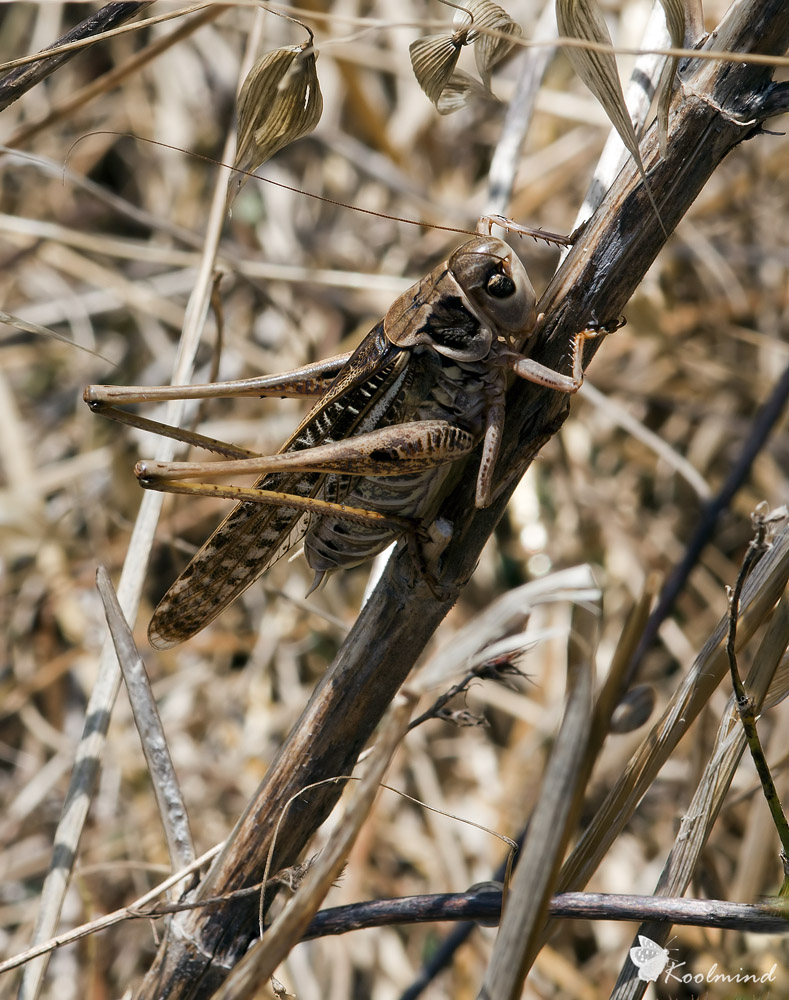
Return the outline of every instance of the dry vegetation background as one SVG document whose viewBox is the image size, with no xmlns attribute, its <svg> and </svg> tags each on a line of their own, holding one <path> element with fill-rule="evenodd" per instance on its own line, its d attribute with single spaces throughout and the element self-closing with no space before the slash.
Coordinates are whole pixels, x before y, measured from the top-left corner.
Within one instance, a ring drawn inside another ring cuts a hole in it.
<svg viewBox="0 0 789 1000">
<path fill-rule="evenodd" d="M 170 378 L 217 172 L 250 33 L 260 31 L 260 50 L 304 39 L 293 25 L 234 6 L 70 114 L 58 110 L 84 86 L 183 23 L 178 21 L 122 35 L 77 57 L 0 116 L 0 141 L 15 148 L 2 158 L 0 308 L 53 329 L 73 345 L 0 327 L 0 751 L 1 839 L 0 939 L 5 957 L 28 943 L 104 633 L 94 576 L 98 561 L 117 579 L 141 494 L 131 467 L 155 449 L 151 438 L 92 416 L 80 398 L 87 383 L 161 384 Z M 789 142 L 778 133 L 744 143 L 724 162 L 669 242 L 627 309 L 627 326 L 603 344 L 588 379 L 605 399 L 574 399 L 570 420 L 533 465 L 464 594 L 435 639 L 439 645 L 503 591 L 533 576 L 588 561 L 598 569 L 604 597 L 598 669 L 602 677 L 628 611 L 652 574 L 668 572 L 679 561 L 709 496 L 719 488 L 742 449 L 758 410 L 788 362 Z M 284 561 L 200 637 L 169 652 L 153 653 L 144 635 L 152 607 L 225 510 L 224 503 L 167 498 L 135 632 L 153 682 L 200 853 L 226 836 L 358 612 L 369 572 L 346 572 L 305 602 L 309 575 L 301 559 Z M 237 201 L 221 242 L 223 331 L 212 313 L 207 321 L 194 381 L 281 371 L 349 349 L 382 315 L 395 295 L 463 238 L 366 216 L 251 181 Z M 414 27 L 359 32 L 355 17 L 392 17 L 391 6 L 333 3 L 331 19 L 314 19 L 326 112 L 315 134 L 277 155 L 261 173 L 321 195 L 397 215 L 471 228 L 485 201 L 486 174 L 505 108 L 485 103 L 440 120 L 412 78 L 406 49 Z M 530 680 L 513 691 L 485 683 L 473 688 L 466 707 L 487 717 L 488 728 L 458 728 L 434 720 L 408 735 L 387 781 L 432 805 L 514 837 L 528 816 L 563 705 L 568 608 L 562 603 L 543 611 L 534 626 L 556 631 L 520 661 Z M 68 927 L 129 902 L 167 872 L 166 848 L 137 735 L 122 692 L 62 923 Z M 459 891 L 491 877 L 505 855 L 499 839 L 383 792 L 327 905 L 412 893 Z M 661 708 L 719 619 L 751 533 L 750 513 L 762 499 L 776 507 L 788 496 L 789 439 L 784 415 L 722 519 L 641 669 Z M 569 232 L 608 130 L 604 115 L 559 54 L 549 68 L 519 168 L 512 218 Z M 400 997 L 450 928 L 430 925 L 365 931 L 298 947 L 279 976 L 299 998 Z M 593 879 L 597 891 L 651 893 L 693 791 L 728 694 L 725 684 L 679 747 Z M 691 886 L 693 895 L 745 901 L 781 885 L 777 843 L 748 759 L 740 768 Z M 607 997 L 635 930 L 631 924 L 565 922 L 537 960 L 526 997 Z M 43 997 L 115 997 L 142 975 L 156 950 L 155 930 L 138 920 L 54 954 Z M 780 969 L 772 997 L 789 991 L 789 954 L 783 939 L 679 928 L 671 947 L 690 969 Z M 302 412 L 294 400 L 213 401 L 192 415 L 205 433 L 267 453 L 277 449 Z M 16 3 L 0 9 L 0 60 L 44 48 L 86 13 L 82 4 Z M 496 930 L 478 928 L 426 993 L 431 997 L 473 997 Z M 610 738 L 587 793 L 590 812 L 623 768 L 644 730 Z M 764 738 L 785 794 L 786 704 L 763 718 Z M 648 3 L 610 3 L 620 45 L 638 45 Z M 518 248 L 539 292 L 557 263 L 556 252 L 524 241 Z M 660 438 L 671 452 L 663 455 L 620 425 L 623 412 Z M 404 23 L 452 15 L 403 1 L 395 14 Z M 531 35 L 539 5 L 512 2 L 510 12 Z M 500 97 L 512 94 L 512 62 L 494 78 Z M 707 24 L 716 23 L 727 4 L 707 3 Z M 150 145 L 145 136 L 209 158 Z"/>
</svg>

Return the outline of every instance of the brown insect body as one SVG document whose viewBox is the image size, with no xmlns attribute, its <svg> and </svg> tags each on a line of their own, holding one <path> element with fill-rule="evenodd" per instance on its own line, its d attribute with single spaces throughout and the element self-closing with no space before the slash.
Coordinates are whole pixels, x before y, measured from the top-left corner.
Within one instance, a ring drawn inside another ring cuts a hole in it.
<svg viewBox="0 0 789 1000">
<path fill-rule="evenodd" d="M 163 649 L 200 631 L 303 536 L 307 563 L 314 569 L 316 585 L 328 572 L 361 564 L 404 535 L 414 540 L 433 520 L 464 458 L 481 442 L 475 505 L 483 508 L 490 502 L 504 419 L 504 394 L 510 373 L 564 393 L 574 393 L 583 381 L 583 342 L 601 332 L 600 328 L 578 332 L 572 343 L 572 374 L 561 374 L 520 353 L 535 326 L 535 296 L 524 267 L 507 244 L 489 235 L 478 235 L 398 298 L 353 354 L 318 362 L 286 374 L 198 386 L 144 387 L 89 386 L 84 396 L 95 412 L 217 452 L 228 460 L 206 463 L 140 461 L 135 471 L 143 487 L 168 492 L 235 499 L 237 504 L 173 584 L 156 609 L 148 631 L 152 644 Z M 319 400 L 277 454 L 265 456 L 123 411 L 117 404 L 181 398 L 197 399 L 233 395 L 319 396 Z M 181 481 L 252 472 L 260 477 L 252 487 Z"/>
<path fill-rule="evenodd" d="M 434 448 L 419 446 L 422 468 L 418 472 L 358 474 L 311 472 L 265 474 L 256 482 L 256 488 L 305 498 L 314 497 L 419 523 L 433 517 L 459 453 L 445 444 L 455 428 L 464 455 L 483 437 L 489 405 L 503 395 L 505 379 L 504 358 L 513 352 L 503 340 L 529 334 L 534 320 L 534 294 L 522 264 L 505 243 L 492 237 L 478 237 L 464 245 L 394 303 L 384 320 L 372 330 L 279 453 L 301 451 L 387 427 L 404 426 L 400 448 L 408 451 L 410 426 L 432 420 L 448 425 L 435 435 Z M 380 552 L 403 533 L 403 528 L 385 523 L 362 523 L 244 500 L 237 505 L 198 552 L 158 606 L 148 629 L 152 645 L 162 648 L 183 640 L 205 626 L 303 536 L 306 557 L 319 582 L 325 573 L 358 565 Z M 371 451 L 371 461 L 397 459 Z"/>
<path fill-rule="evenodd" d="M 534 294 L 522 265 L 505 244 L 491 238 L 479 238 L 464 245 L 395 302 L 382 323 L 367 337 L 380 339 L 382 332 L 399 350 L 394 364 L 403 366 L 392 403 L 377 406 L 363 429 L 436 420 L 445 422 L 471 435 L 476 443 L 482 435 L 490 401 L 503 395 L 505 372 L 499 333 L 530 332 L 534 317 Z M 325 497 L 356 507 L 425 522 L 435 514 L 447 480 L 458 470 L 456 463 L 446 461 L 403 476 L 328 477 L 324 490 Z M 385 549 L 399 533 L 394 530 L 321 516 L 309 528 L 304 544 L 308 564 L 316 571 L 316 585 L 326 571 L 358 565 Z M 502 299 L 485 290 L 492 280 L 501 277 L 513 282 Z M 439 462 L 442 442 L 437 444 L 435 458 Z M 381 352 L 393 349 L 381 343 Z M 509 274 L 514 268 L 518 282 Z"/>
</svg>

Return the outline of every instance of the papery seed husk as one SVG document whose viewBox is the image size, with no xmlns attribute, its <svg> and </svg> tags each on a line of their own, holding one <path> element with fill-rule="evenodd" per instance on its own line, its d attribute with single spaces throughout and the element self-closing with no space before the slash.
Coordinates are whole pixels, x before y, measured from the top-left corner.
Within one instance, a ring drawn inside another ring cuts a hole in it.
<svg viewBox="0 0 789 1000">
<path fill-rule="evenodd" d="M 316 69 L 316 51 L 306 44 L 299 46 L 282 47 L 267 53 L 258 61 L 246 77 L 238 99 L 238 144 L 234 166 L 240 170 L 253 171 L 283 147 L 312 131 L 320 119 L 324 106 Z M 245 181 L 242 176 L 239 186 Z"/>
<path fill-rule="evenodd" d="M 639 728 L 647 722 L 654 710 L 656 699 L 655 689 L 650 685 L 642 684 L 630 689 L 619 702 L 611 716 L 610 725 L 610 731 L 619 734 L 632 732 Z"/>
<path fill-rule="evenodd" d="M 456 35 L 444 33 L 417 39 L 408 47 L 414 73 L 419 84 L 432 103 L 436 105 L 456 66 L 463 42 L 461 38 Z"/>
<path fill-rule="evenodd" d="M 481 78 L 486 88 L 490 89 L 490 71 L 511 49 L 515 38 L 522 36 L 522 27 L 512 19 L 504 9 L 490 0 L 468 0 L 465 7 L 473 17 L 473 30 L 469 34 L 469 40 L 473 39 L 476 63 Z M 491 36 L 476 29 L 485 28 L 508 34 L 510 38 Z"/>
<path fill-rule="evenodd" d="M 466 106 L 472 98 L 485 99 L 498 103 L 498 100 L 488 87 L 464 71 L 458 69 L 448 80 L 436 104 L 437 111 L 444 116 L 455 112 Z"/>
</svg>

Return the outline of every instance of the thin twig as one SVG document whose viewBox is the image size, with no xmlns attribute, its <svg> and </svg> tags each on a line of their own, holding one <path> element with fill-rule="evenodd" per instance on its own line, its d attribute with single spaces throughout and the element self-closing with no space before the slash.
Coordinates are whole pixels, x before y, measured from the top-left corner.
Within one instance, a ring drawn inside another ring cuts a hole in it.
<svg viewBox="0 0 789 1000">
<path fill-rule="evenodd" d="M 753 419 L 750 432 L 732 466 L 728 476 L 716 494 L 701 510 L 696 528 L 681 560 L 672 571 L 663 588 L 631 661 L 628 673 L 628 683 L 633 682 L 644 656 L 654 641 L 662 624 L 669 616 L 703 550 L 714 534 L 720 517 L 749 477 L 753 464 L 764 448 L 773 430 L 779 422 L 789 399 L 789 366 L 787 366 L 776 383 L 770 395 Z"/>
<path fill-rule="evenodd" d="M 716 900 L 592 893 L 560 893 L 552 898 L 549 908 L 550 918 L 627 921 L 663 921 L 679 925 L 738 930 L 743 933 L 789 934 L 789 916 L 783 907 L 770 903 L 747 904 Z M 396 899 L 384 899 L 329 908 L 318 913 L 307 929 L 305 939 L 345 933 L 362 928 L 439 921 L 472 921 L 485 924 L 497 922 L 501 907 L 502 890 L 490 882 L 464 893 L 413 896 Z"/>
<path fill-rule="evenodd" d="M 36 61 L 16 68 L 0 80 L 0 110 L 3 110 L 73 57 L 82 48 L 72 48 L 65 51 L 55 52 L 48 56 L 44 55 Z M 56 50 L 75 43 L 89 43 L 94 36 L 102 34 L 123 23 L 151 5 L 152 0 L 145 0 L 145 2 L 113 2 L 106 5 L 73 28 L 49 47 Z"/>
<path fill-rule="evenodd" d="M 746 692 L 739 671 L 735 647 L 741 595 L 744 585 L 752 570 L 768 549 L 768 520 L 761 511 L 754 514 L 755 535 L 748 547 L 734 587 L 729 596 L 729 623 L 726 647 L 736 704 L 754 764 L 771 814 L 782 845 L 781 858 L 784 869 L 784 880 L 780 893 L 781 897 L 789 895 L 789 827 L 764 752 L 758 732 L 753 702 Z"/>
</svg>

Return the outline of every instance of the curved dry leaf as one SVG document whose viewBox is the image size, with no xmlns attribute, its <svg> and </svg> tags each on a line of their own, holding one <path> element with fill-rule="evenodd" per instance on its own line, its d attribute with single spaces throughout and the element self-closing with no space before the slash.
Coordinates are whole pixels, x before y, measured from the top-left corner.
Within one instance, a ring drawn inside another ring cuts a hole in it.
<svg viewBox="0 0 789 1000">
<path fill-rule="evenodd" d="M 647 194 L 663 231 L 667 235 L 646 176 L 639 150 L 638 140 L 627 108 L 618 73 L 615 58 L 612 51 L 600 51 L 579 47 L 566 47 L 565 52 L 577 74 L 600 102 L 638 168 Z M 612 47 L 612 40 L 602 13 L 596 0 L 556 0 L 556 17 L 560 34 L 571 38 Z"/>
<path fill-rule="evenodd" d="M 433 104 L 437 106 L 440 98 L 452 75 L 458 60 L 461 48 L 464 43 L 465 35 L 444 33 L 417 39 L 409 45 L 409 52 L 414 73 L 420 86 Z"/>
<path fill-rule="evenodd" d="M 459 70 L 454 73 L 446 84 L 436 104 L 437 111 L 443 115 L 451 114 L 467 105 L 472 98 L 485 99 L 491 101 L 498 102 L 498 98 L 481 82 L 466 72 Z"/>
<path fill-rule="evenodd" d="M 313 130 L 320 119 L 324 107 L 316 69 L 316 51 L 308 43 L 298 46 L 283 47 L 266 53 L 249 72 L 241 89 L 238 101 L 238 144 L 234 167 L 241 170 L 253 171 L 280 149 Z M 247 178 L 243 175 L 238 183 L 239 189 Z"/>
<path fill-rule="evenodd" d="M 114 367 L 114 363 L 104 356 L 71 340 L 67 337 L 46 327 L 24 319 L 15 315 L 0 311 L 0 323 L 4 323 L 24 333 L 28 333 L 54 339 L 86 353 Z"/>
<path fill-rule="evenodd" d="M 522 27 L 511 18 L 505 10 L 490 0 L 467 0 L 465 7 L 473 18 L 473 27 L 468 36 L 469 41 L 473 40 L 476 62 L 479 73 L 485 87 L 490 91 L 490 71 L 510 50 L 516 38 L 522 35 Z M 490 35 L 478 30 L 483 28 L 506 34 L 508 38 Z"/>
<path fill-rule="evenodd" d="M 577 74 L 602 104 L 606 113 L 628 149 L 634 156 L 638 156 L 637 140 L 624 98 L 613 52 L 602 52 L 584 48 L 568 47 L 565 52 Z M 596 0 L 556 0 L 557 25 L 561 34 L 571 38 L 587 41 L 612 47 L 612 40 L 605 21 Z"/>
</svg>

